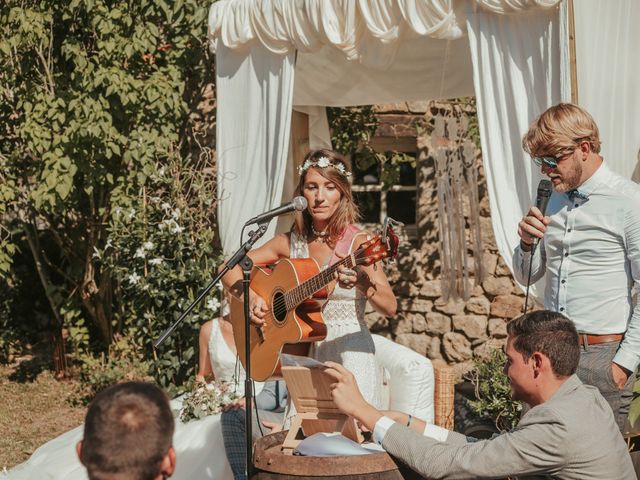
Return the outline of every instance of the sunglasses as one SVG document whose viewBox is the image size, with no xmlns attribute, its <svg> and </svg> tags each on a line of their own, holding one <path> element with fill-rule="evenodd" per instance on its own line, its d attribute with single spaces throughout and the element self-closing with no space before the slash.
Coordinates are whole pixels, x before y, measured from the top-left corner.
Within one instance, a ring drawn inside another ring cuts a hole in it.
<svg viewBox="0 0 640 480">
<path fill-rule="evenodd" d="M 558 157 L 544 156 L 542 157 L 532 157 L 534 163 L 539 167 L 540 167 L 544 164 L 546 166 L 550 168 L 556 168 L 558 163 L 560 160 Z"/>
</svg>

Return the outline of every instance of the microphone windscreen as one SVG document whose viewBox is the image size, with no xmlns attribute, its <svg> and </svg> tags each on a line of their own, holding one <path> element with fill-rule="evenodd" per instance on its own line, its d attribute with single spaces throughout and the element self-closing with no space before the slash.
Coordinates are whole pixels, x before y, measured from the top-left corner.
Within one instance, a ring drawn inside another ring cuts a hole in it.
<svg viewBox="0 0 640 480">
<path fill-rule="evenodd" d="M 301 196 L 297 196 L 293 198 L 292 203 L 296 211 L 302 211 L 306 209 L 308 204 L 308 203 L 305 197 Z"/>
</svg>

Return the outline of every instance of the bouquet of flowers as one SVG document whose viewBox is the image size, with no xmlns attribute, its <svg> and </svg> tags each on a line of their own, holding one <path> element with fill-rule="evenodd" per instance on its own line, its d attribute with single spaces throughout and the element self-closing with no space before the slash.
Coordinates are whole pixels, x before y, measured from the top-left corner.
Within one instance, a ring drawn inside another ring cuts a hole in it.
<svg viewBox="0 0 640 480">
<path fill-rule="evenodd" d="M 185 395 L 179 415 L 180 420 L 185 423 L 191 420 L 203 418 L 203 417 L 221 412 L 223 407 L 241 397 L 235 391 L 233 384 L 221 381 L 212 383 L 200 382 L 196 382 L 192 391 Z"/>
</svg>

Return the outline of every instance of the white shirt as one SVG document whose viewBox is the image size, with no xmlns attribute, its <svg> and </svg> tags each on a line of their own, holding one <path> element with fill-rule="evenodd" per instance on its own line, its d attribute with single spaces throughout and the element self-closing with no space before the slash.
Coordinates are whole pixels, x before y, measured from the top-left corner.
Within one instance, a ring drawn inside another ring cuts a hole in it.
<svg viewBox="0 0 640 480">
<path fill-rule="evenodd" d="M 382 416 L 375 424 L 373 432 L 373 439 L 377 444 L 382 445 L 382 442 L 388 430 L 395 422 L 390 418 L 386 416 Z M 427 436 L 439 441 L 446 441 L 449 431 L 441 427 L 427 423 L 424 430 L 423 435 Z"/>
<path fill-rule="evenodd" d="M 562 313 L 574 322 L 579 332 L 591 334 L 610 334 L 625 333 L 625 337 L 613 361 L 633 372 L 640 362 L 640 305 L 632 306 L 632 285 L 640 285 L 640 185 L 612 172 L 603 163 L 589 179 L 577 189 L 584 198 L 571 199 L 567 193 L 552 193 L 546 213 L 552 220 L 534 255 L 531 278 L 531 284 L 546 275 L 545 308 Z M 524 252 L 518 245 L 514 255 L 514 273 L 519 282 L 526 284 L 531 252 Z"/>
</svg>

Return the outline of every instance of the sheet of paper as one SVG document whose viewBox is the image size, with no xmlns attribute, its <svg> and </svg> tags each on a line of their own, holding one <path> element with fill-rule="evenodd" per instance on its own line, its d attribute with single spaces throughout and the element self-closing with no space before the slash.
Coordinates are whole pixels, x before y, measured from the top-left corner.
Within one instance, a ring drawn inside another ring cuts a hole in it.
<svg viewBox="0 0 640 480">
<path fill-rule="evenodd" d="M 327 368 L 324 364 L 310 357 L 282 353 L 280 354 L 281 366 L 298 366 L 310 368 L 320 368 L 324 369 Z"/>
<path fill-rule="evenodd" d="M 382 447 L 376 444 L 365 444 L 361 445 L 347 438 L 336 432 L 332 433 L 327 433 L 321 432 L 310 436 L 303 440 L 295 450 L 298 454 L 309 456 L 341 456 L 362 455 L 383 452 Z"/>
</svg>

